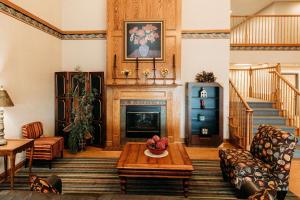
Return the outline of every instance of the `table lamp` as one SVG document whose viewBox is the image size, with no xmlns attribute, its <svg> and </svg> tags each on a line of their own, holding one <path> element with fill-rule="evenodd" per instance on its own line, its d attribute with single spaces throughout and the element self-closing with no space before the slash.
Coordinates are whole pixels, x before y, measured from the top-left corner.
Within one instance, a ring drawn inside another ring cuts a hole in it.
<svg viewBox="0 0 300 200">
<path fill-rule="evenodd" d="M 14 106 L 14 105 L 11 99 L 6 91 L 6 90 L 3 89 L 3 86 L 0 86 L 0 145 L 4 145 L 8 143 L 7 142 L 5 138 L 4 140 L 4 127 L 3 118 L 4 118 L 3 114 L 4 112 L 3 107 L 10 107 Z"/>
</svg>

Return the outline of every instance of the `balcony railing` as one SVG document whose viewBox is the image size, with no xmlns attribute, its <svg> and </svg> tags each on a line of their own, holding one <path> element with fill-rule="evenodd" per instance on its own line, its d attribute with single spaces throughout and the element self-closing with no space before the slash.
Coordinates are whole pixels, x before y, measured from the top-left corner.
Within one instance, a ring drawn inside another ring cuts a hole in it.
<svg viewBox="0 0 300 200">
<path fill-rule="evenodd" d="M 300 15 L 257 15 L 253 16 L 231 16 L 231 45 L 234 46 L 300 46 Z"/>
</svg>

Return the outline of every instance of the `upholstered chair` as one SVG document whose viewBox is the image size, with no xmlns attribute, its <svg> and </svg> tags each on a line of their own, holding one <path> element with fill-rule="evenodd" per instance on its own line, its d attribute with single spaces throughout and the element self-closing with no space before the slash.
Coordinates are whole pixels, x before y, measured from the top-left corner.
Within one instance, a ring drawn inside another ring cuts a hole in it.
<svg viewBox="0 0 300 200">
<path fill-rule="evenodd" d="M 219 151 L 220 163 L 224 179 L 230 181 L 237 189 L 241 189 L 242 185 L 248 182 L 252 182 L 257 186 L 259 191 L 265 191 L 266 188 L 277 191 L 277 199 L 284 199 L 288 189 L 290 169 L 295 147 L 297 143 L 297 138 L 292 134 L 267 125 L 261 125 L 258 129 L 258 131 L 252 141 L 250 151 L 239 149 L 222 149 Z"/>
<path fill-rule="evenodd" d="M 30 178 L 30 190 L 33 191 L 43 193 L 52 193 L 61 194 L 62 192 L 62 183 L 61 179 L 57 176 L 56 175 L 52 175 L 46 179 L 41 178 L 35 175 L 32 175 Z"/>
<path fill-rule="evenodd" d="M 63 137 L 45 137 L 43 134 L 43 127 L 41 122 L 33 122 L 22 126 L 22 134 L 24 138 L 30 139 L 34 139 L 34 147 L 33 160 L 45 160 L 49 161 L 49 167 L 51 170 L 51 162 L 54 158 L 59 157 L 63 157 L 64 141 Z M 30 153 L 30 151 L 26 151 L 26 159 L 29 159 Z"/>
</svg>

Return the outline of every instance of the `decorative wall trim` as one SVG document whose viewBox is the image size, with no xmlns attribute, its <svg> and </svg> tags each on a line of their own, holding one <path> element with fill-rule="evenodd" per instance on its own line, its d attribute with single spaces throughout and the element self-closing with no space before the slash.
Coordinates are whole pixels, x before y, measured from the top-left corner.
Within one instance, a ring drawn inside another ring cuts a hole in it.
<svg viewBox="0 0 300 200">
<path fill-rule="evenodd" d="M 185 39 L 230 39 L 230 30 L 186 30 L 182 31 L 182 38 Z"/>
<path fill-rule="evenodd" d="M 47 33 L 56 37 L 60 39 L 62 39 L 62 34 L 60 31 L 60 30 L 46 22 L 28 12 L 6 0 L 1 0 L 0 3 L 0 12 L 1 12 L 10 16 L 29 25 Z"/>
<path fill-rule="evenodd" d="M 88 40 L 95 39 L 99 40 L 102 39 L 106 39 L 106 31 L 102 30 L 86 31 L 63 31 L 38 17 L 7 0 L 0 0 L 0 12 L 12 17 L 29 25 L 51 35 L 63 40 Z"/>
<path fill-rule="evenodd" d="M 231 46 L 231 50 L 244 51 L 298 51 L 300 50 L 300 46 Z"/>
</svg>

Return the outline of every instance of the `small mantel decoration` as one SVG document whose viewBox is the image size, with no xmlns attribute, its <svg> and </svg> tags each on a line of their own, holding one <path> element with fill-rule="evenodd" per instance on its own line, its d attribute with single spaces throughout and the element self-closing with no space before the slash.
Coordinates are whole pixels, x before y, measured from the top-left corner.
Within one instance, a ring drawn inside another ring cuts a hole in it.
<svg viewBox="0 0 300 200">
<path fill-rule="evenodd" d="M 216 81 L 216 77 L 215 77 L 213 72 L 209 72 L 203 71 L 202 72 L 197 74 L 195 79 L 199 82 L 214 82 Z"/>
</svg>

